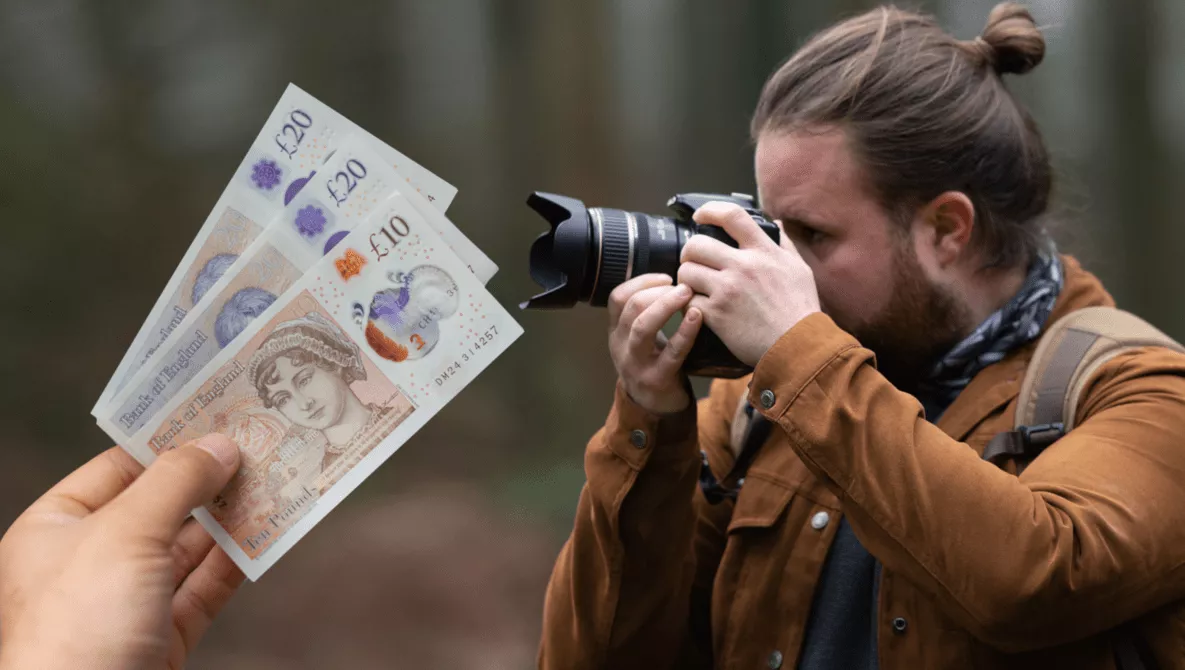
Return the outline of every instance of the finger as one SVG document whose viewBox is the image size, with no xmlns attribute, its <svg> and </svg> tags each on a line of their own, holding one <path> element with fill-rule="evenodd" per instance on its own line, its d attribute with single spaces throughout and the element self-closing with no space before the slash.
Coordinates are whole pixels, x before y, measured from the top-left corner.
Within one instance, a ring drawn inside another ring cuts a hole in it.
<svg viewBox="0 0 1185 670">
<path fill-rule="evenodd" d="M 774 244 L 773 242 L 747 212 L 737 204 L 713 201 L 702 205 L 693 215 L 693 220 L 701 224 L 715 225 L 721 227 L 742 248 L 760 247 Z"/>
<path fill-rule="evenodd" d="M 680 258 L 680 263 L 694 262 L 704 266 L 719 270 L 737 263 L 739 251 L 722 242 L 707 235 L 697 234 L 690 237 L 683 247 Z"/>
<path fill-rule="evenodd" d="M 710 297 L 720 282 L 722 271 L 710 268 L 694 262 L 687 262 L 680 265 L 677 276 L 680 284 L 689 286 L 697 294 Z"/>
<path fill-rule="evenodd" d="M 802 259 L 801 254 L 792 237 L 787 234 L 784 223 L 779 219 L 773 221 L 780 231 L 779 242 L 779 246 L 783 249 L 791 253 L 796 257 Z"/>
<path fill-rule="evenodd" d="M 784 248 L 790 247 L 793 248 L 793 243 L 786 231 L 784 223 L 781 219 L 775 219 L 773 222 L 779 230 L 779 244 Z"/>
<path fill-rule="evenodd" d="M 172 548 L 175 569 L 174 574 L 174 589 L 178 588 L 189 574 L 201 564 L 215 544 L 214 539 L 200 524 L 196 519 L 189 519 L 184 523 Z"/>
<path fill-rule="evenodd" d="M 665 274 L 649 273 L 644 275 L 640 275 L 620 284 L 610 293 L 607 304 L 609 315 L 610 330 L 616 328 L 625 306 L 636 293 L 646 289 L 658 286 L 666 286 L 672 283 L 671 277 Z"/>
<path fill-rule="evenodd" d="M 102 452 L 74 471 L 46 492 L 34 505 L 44 511 L 66 512 L 80 516 L 89 515 L 113 499 L 130 485 L 144 471 L 144 467 L 120 447 L 116 446 Z"/>
<path fill-rule="evenodd" d="M 214 619 L 232 597 L 244 580 L 244 575 L 220 547 L 215 547 L 177 589 L 172 602 L 172 612 L 176 631 L 180 639 L 180 649 L 174 644 L 172 650 L 185 653 L 194 648 L 205 634 Z M 172 667 L 182 667 L 178 664 Z"/>
<path fill-rule="evenodd" d="M 654 347 L 661 328 L 681 309 L 686 305 L 693 295 L 692 290 L 688 287 L 682 285 L 669 290 L 650 305 L 634 320 L 630 329 L 630 347 L 635 348 Z"/>
<path fill-rule="evenodd" d="M 677 330 L 669 339 L 667 345 L 663 350 L 661 356 L 661 365 L 668 370 L 673 371 L 682 366 L 701 328 L 703 321 L 702 313 L 697 307 L 691 307 L 687 311 Z"/>
<path fill-rule="evenodd" d="M 633 327 L 633 322 L 646 310 L 657 301 L 669 293 L 678 291 L 678 287 L 666 286 L 656 286 L 635 293 L 627 303 L 619 320 L 618 324 L 619 328 L 629 329 Z"/>
<path fill-rule="evenodd" d="M 130 527 L 136 535 L 171 545 L 177 536 L 182 523 L 193 509 L 211 501 L 228 483 L 237 470 L 240 457 L 238 447 L 228 438 L 215 432 L 195 441 L 165 452 L 151 464 L 139 478 L 102 511 L 111 518 L 116 519 L 119 524 Z"/>
</svg>

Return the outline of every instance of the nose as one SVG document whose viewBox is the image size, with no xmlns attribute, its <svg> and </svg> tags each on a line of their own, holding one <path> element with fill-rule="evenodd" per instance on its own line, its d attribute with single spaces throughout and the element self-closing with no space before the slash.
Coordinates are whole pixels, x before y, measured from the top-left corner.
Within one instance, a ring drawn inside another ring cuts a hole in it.
<svg viewBox="0 0 1185 670">
<path fill-rule="evenodd" d="M 310 397 L 304 396 L 301 393 L 297 398 L 299 405 L 303 411 L 307 411 L 312 408 L 314 404 L 314 400 Z"/>
</svg>

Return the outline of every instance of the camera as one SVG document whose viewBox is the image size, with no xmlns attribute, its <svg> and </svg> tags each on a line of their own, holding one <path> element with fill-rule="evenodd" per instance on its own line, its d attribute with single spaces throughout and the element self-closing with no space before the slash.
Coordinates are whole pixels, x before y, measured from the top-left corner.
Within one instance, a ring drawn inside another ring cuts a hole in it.
<svg viewBox="0 0 1185 670">
<path fill-rule="evenodd" d="M 583 202 L 566 196 L 535 191 L 527 200 L 527 204 L 550 224 L 550 230 L 536 238 L 530 249 L 530 275 L 545 291 L 520 304 L 520 309 L 546 309 L 569 308 L 581 301 L 599 307 L 605 306 L 612 290 L 630 278 L 649 273 L 664 273 L 676 281 L 683 246 L 695 234 L 707 235 L 735 248 L 738 244 L 718 226 L 696 224 L 691 217 L 699 207 L 710 201 L 731 202 L 743 207 L 773 241 L 779 242 L 780 229 L 757 209 L 754 197 L 743 194 L 686 193 L 674 196 L 667 203 L 675 217 L 660 216 L 603 207 L 586 208 Z M 705 324 L 699 332 L 682 368 L 690 376 L 738 378 L 753 370 L 740 361 Z"/>
</svg>

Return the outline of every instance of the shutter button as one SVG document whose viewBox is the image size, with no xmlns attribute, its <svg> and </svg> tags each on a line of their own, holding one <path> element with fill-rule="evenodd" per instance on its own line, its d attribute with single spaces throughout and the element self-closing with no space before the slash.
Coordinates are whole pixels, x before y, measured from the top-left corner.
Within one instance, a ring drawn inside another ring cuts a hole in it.
<svg viewBox="0 0 1185 670">
<path fill-rule="evenodd" d="M 766 389 L 760 395 L 760 402 L 763 408 L 768 409 L 772 408 L 776 401 L 776 397 L 773 391 Z"/>
<path fill-rule="evenodd" d="M 637 448 L 641 449 L 645 447 L 647 443 L 647 436 L 645 432 L 641 430 L 633 430 L 630 434 L 630 443 Z"/>
</svg>

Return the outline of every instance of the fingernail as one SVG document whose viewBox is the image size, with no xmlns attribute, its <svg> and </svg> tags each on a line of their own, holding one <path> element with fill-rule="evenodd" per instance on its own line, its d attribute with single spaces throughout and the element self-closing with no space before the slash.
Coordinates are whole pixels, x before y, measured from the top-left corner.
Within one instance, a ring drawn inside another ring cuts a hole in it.
<svg viewBox="0 0 1185 670">
<path fill-rule="evenodd" d="M 237 467 L 240 455 L 239 449 L 236 443 L 224 435 L 217 433 L 211 433 L 196 440 L 195 446 L 206 451 L 227 467 Z"/>
<path fill-rule="evenodd" d="M 700 313 L 698 309 L 693 309 L 688 312 L 686 317 L 687 321 L 693 323 L 697 321 L 700 317 Z"/>
</svg>

